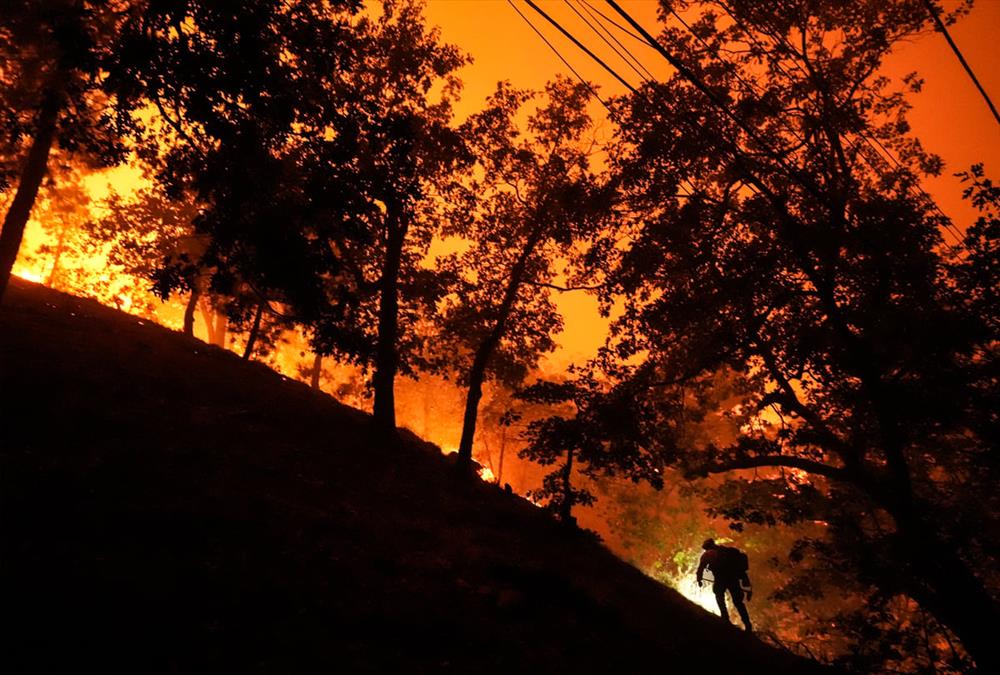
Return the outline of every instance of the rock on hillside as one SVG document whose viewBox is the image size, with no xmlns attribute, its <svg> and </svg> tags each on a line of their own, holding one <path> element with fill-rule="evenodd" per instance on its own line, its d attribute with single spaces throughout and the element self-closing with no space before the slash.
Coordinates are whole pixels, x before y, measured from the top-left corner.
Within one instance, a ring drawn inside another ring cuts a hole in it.
<svg viewBox="0 0 1000 675">
<path fill-rule="evenodd" d="M 816 666 L 760 644 L 638 572 L 586 537 L 565 530 L 524 500 L 477 481 L 459 481 L 434 447 L 406 434 L 388 442 L 370 429 L 369 416 L 224 351 L 94 303 L 15 279 L 0 310 L 0 477 L 3 609 L 7 619 L 0 665 L 3 672 L 504 673 L 805 673 Z"/>
</svg>

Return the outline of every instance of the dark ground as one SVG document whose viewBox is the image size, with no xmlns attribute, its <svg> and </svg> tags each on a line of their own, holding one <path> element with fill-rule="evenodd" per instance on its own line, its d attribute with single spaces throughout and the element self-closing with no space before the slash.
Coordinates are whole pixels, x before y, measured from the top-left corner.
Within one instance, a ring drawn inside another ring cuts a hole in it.
<svg viewBox="0 0 1000 675">
<path fill-rule="evenodd" d="M 565 532 L 540 510 L 487 484 L 458 481 L 435 448 L 405 434 L 403 441 L 379 442 L 365 415 L 222 350 L 96 304 L 15 279 L 0 310 L 0 583 L 3 620 L 0 671 L 13 675 L 32 672 L 260 673 L 808 673 L 813 665 L 762 645 L 639 573 L 584 536 Z"/>
</svg>

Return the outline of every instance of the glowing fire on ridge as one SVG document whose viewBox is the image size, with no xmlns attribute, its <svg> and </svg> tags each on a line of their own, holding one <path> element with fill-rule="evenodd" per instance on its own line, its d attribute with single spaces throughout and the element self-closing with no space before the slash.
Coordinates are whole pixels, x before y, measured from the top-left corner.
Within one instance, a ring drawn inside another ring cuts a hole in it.
<svg viewBox="0 0 1000 675">
<path fill-rule="evenodd" d="M 496 483 L 496 476 L 490 468 L 486 466 L 481 466 L 477 472 L 480 478 L 485 482 L 492 483 Z M 451 445 L 441 445 L 441 451 L 443 455 L 451 455 L 458 452 L 458 448 Z"/>
<path fill-rule="evenodd" d="M 718 607 L 711 586 L 711 581 L 706 580 L 704 587 L 699 588 L 694 573 L 690 571 L 684 574 L 670 575 L 663 580 L 687 599 L 714 614 L 718 614 Z"/>
<path fill-rule="evenodd" d="M 36 283 L 42 283 L 42 276 L 37 272 L 25 269 L 18 268 L 12 273 L 16 276 L 25 280 Z"/>
<path fill-rule="evenodd" d="M 645 569 L 645 574 L 657 581 L 674 589 L 688 600 L 713 614 L 718 614 L 718 607 L 712 589 L 712 578 L 710 569 L 706 571 L 704 587 L 699 587 L 696 579 L 695 564 L 677 561 L 680 554 L 675 558 L 676 566 L 667 566 L 662 563 L 658 562 Z"/>
</svg>

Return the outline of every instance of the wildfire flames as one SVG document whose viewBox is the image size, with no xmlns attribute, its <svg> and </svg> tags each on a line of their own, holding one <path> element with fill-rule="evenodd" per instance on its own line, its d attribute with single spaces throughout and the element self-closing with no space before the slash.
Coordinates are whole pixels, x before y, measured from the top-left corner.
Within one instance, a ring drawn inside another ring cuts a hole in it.
<svg viewBox="0 0 1000 675">
<path fill-rule="evenodd" d="M 714 614 L 718 614 L 718 606 L 711 588 L 711 581 L 706 582 L 705 587 L 699 587 L 693 570 L 684 570 L 673 574 L 663 575 L 655 575 L 648 571 L 649 576 L 654 576 L 671 587 L 693 603 Z"/>
</svg>

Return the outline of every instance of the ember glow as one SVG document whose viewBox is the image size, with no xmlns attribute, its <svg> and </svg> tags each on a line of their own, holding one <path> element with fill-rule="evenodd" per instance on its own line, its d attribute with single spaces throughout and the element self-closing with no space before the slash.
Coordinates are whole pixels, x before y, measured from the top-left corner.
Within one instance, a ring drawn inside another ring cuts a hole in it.
<svg viewBox="0 0 1000 675">
<path fill-rule="evenodd" d="M 36 283 L 42 283 L 43 279 L 42 273 L 26 268 L 26 266 L 18 266 L 14 268 L 14 275 L 26 280 Z"/>
<path fill-rule="evenodd" d="M 718 615 L 718 606 L 713 593 L 711 580 L 705 581 L 703 586 L 699 587 L 693 569 L 689 569 L 665 576 L 656 574 L 653 570 L 646 572 L 652 576 L 659 579 L 682 595 L 693 603 L 714 614 Z"/>
</svg>

